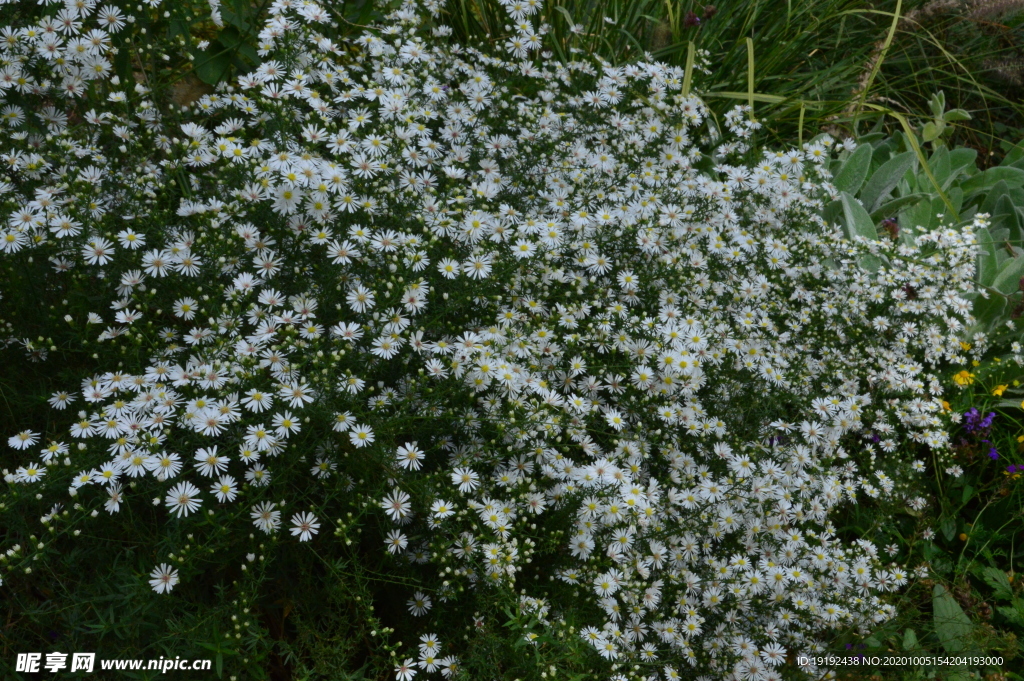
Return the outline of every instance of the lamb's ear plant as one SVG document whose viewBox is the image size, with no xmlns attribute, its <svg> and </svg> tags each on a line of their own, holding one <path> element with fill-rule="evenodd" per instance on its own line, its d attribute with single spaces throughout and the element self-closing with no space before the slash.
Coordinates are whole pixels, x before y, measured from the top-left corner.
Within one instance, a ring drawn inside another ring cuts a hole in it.
<svg viewBox="0 0 1024 681">
<path fill-rule="evenodd" d="M 31 320 L 4 318 L 4 350 L 16 361 L 68 325 L 88 352 L 44 418 L 8 432 L 1 509 L 5 606 L 34 623 L 17 645 L 56 647 L 37 633 L 72 630 L 82 647 L 125 658 L 163 618 L 174 623 L 142 651 L 215 657 L 224 673 L 248 677 L 367 669 L 373 677 L 545 678 L 552 670 L 585 679 L 643 679 L 692 675 L 742 679 L 820 678 L 832 671 L 816 657 L 842 633 L 869 631 L 896 612 L 887 598 L 927 567 L 900 565 L 867 538 L 841 538 L 833 520 L 858 501 L 914 508 L 908 479 L 949 470 L 951 419 L 940 399 L 943 368 L 964 361 L 981 217 L 956 229 L 926 226 L 898 239 L 878 239 L 851 198 L 869 183 L 862 150 L 825 136 L 803 148 L 751 149 L 760 124 L 745 105 L 726 111 L 716 125 L 679 67 L 643 60 L 617 66 L 597 58 L 545 62 L 537 1 L 504 3 L 514 40 L 471 48 L 452 42 L 438 3 L 410 0 L 349 43 L 325 35 L 332 14 L 313 2 L 276 1 L 260 34 L 263 64 L 197 101 L 177 120 L 162 117 L 145 85 L 112 78 L 101 62 L 114 55 L 104 35 L 135 40 L 132 8 L 82 6 L 56 40 L 47 18 L 17 16 L 0 45 L 13 85 L 0 90 L 9 129 L 0 207 L 8 217 L 0 237 L 0 295 L 17 298 L 16 280 L 45 302 Z M 64 598 L 38 591 L 67 572 L 117 561 L 124 588 L 115 601 L 136 618 L 126 631 L 89 608 L 71 621 Z M 834 200 L 855 218 L 852 233 L 820 215 Z M 840 148 L 858 161 L 833 177 L 828 165 Z M 325 638 L 347 652 L 325 664 Z M 912 443 L 929 451 L 928 461 L 902 455 Z M 91 540 L 109 550 L 74 554 Z M 53 342 L 39 364 L 61 357 Z"/>
<path fill-rule="evenodd" d="M 926 121 L 914 145 L 903 131 L 889 137 L 879 131 L 860 137 L 861 147 L 836 162 L 834 183 L 842 195 L 823 209 L 825 220 L 841 220 L 848 232 L 879 240 L 888 239 L 909 245 L 917 234 L 945 226 L 955 229 L 970 224 L 983 213 L 989 223 L 975 234 L 979 245 L 975 292 L 971 294 L 974 321 L 966 337 L 984 334 L 985 344 L 1011 353 L 1014 342 L 1020 340 L 1022 329 L 1020 320 L 1024 305 L 1024 145 L 1013 146 L 998 165 L 983 170 L 978 167 L 976 150 L 968 148 L 948 148 L 942 141 L 948 134 L 948 123 L 962 119 L 965 112 L 943 111 L 944 99 L 940 94 L 932 98 L 932 120 Z M 926 159 L 928 173 L 920 160 L 928 142 L 932 148 Z"/>
</svg>

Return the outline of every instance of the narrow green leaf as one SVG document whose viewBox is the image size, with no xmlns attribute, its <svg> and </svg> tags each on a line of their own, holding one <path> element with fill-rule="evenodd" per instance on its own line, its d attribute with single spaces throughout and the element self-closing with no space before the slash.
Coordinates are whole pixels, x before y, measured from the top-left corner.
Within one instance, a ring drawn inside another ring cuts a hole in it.
<svg viewBox="0 0 1024 681">
<path fill-rule="evenodd" d="M 875 60 L 868 78 L 864 86 L 859 93 L 859 100 L 853 124 L 855 130 L 861 112 L 866 104 L 868 95 L 871 89 L 873 83 L 886 57 L 888 51 L 892 43 L 901 16 L 902 4 L 902 0 L 897 0 L 895 10 L 892 14 L 892 21 L 888 33 L 880 51 L 878 52 L 878 56 Z"/>
<path fill-rule="evenodd" d="M 689 95 L 692 81 L 692 74 L 695 58 L 695 46 L 693 41 L 688 41 L 687 52 L 684 73 L 684 79 L 682 93 L 683 97 L 688 97 Z"/>
<path fill-rule="evenodd" d="M 753 121 L 754 117 L 754 46 L 751 38 L 747 36 L 746 43 L 748 62 L 748 104 L 750 108 L 750 116 Z"/>
<path fill-rule="evenodd" d="M 876 223 L 895 214 L 902 208 L 920 201 L 925 195 L 917 193 L 913 193 L 883 203 L 877 208 L 870 213 L 872 220 Z"/>
<path fill-rule="evenodd" d="M 869 144 L 862 144 L 849 156 L 833 179 L 833 184 L 840 191 L 856 195 L 864 183 L 869 171 L 873 149 Z"/>
<path fill-rule="evenodd" d="M 973 624 L 950 593 L 946 589 L 942 584 L 936 584 L 933 590 L 933 611 L 935 631 L 944 649 L 951 654 L 957 654 L 967 649 L 973 629 Z"/>
<path fill-rule="evenodd" d="M 864 204 L 871 213 L 880 207 L 882 202 L 895 188 L 904 176 L 913 166 L 915 162 L 915 154 L 911 151 L 907 151 L 888 160 L 868 179 L 861 192 L 860 197 Z"/>
</svg>

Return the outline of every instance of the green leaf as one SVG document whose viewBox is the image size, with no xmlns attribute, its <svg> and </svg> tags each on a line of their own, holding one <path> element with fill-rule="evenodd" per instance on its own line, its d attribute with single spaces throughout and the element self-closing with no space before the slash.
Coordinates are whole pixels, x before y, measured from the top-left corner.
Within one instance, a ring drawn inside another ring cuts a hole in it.
<svg viewBox="0 0 1024 681">
<path fill-rule="evenodd" d="M 1024 408 L 1024 404 L 1020 401 L 1009 399 L 1003 399 L 996 403 L 994 406 L 998 408 Z"/>
<path fill-rule="evenodd" d="M 944 146 L 941 146 L 934 151 L 928 162 L 934 176 L 941 186 L 944 186 L 951 170 L 951 166 L 948 149 Z"/>
<path fill-rule="evenodd" d="M 1009 238 L 1015 241 L 1019 239 L 1021 232 L 1021 220 L 1014 202 L 1008 193 L 999 197 L 992 213 L 993 223 L 999 222 L 1000 226 L 1005 227 L 1009 230 Z"/>
<path fill-rule="evenodd" d="M 981 576 L 988 585 L 992 587 L 996 598 L 1009 601 L 1013 599 L 1013 591 L 1006 572 L 997 568 L 991 567 L 986 567 L 981 570 Z"/>
<path fill-rule="evenodd" d="M 1001 180 L 1005 180 L 1009 186 L 1019 186 L 1024 185 L 1024 170 L 1016 168 L 1003 166 L 997 166 L 988 169 L 978 174 L 973 176 L 961 184 L 962 189 L 966 195 L 974 191 L 985 189 L 992 187 Z"/>
<path fill-rule="evenodd" d="M 940 530 L 947 541 L 952 541 L 955 536 L 955 531 L 956 527 L 955 522 L 952 518 L 943 518 L 940 523 Z"/>
<path fill-rule="evenodd" d="M 875 225 L 868 213 L 858 200 L 848 192 L 842 191 L 840 199 L 842 203 L 846 229 L 851 241 L 858 235 L 873 240 L 877 240 L 878 236 Z"/>
<path fill-rule="evenodd" d="M 848 157 L 833 180 L 833 184 L 838 190 L 855 195 L 860 189 L 869 171 L 873 148 L 868 144 L 862 144 Z"/>
<path fill-rule="evenodd" d="M 1014 164 L 1019 161 L 1024 160 L 1024 140 L 1011 148 L 1001 162 L 1000 165 L 1005 166 L 1009 166 Z"/>
<path fill-rule="evenodd" d="M 974 169 L 977 156 L 977 151 L 969 148 L 958 148 L 949 152 L 950 171 L 945 180 L 941 183 L 944 190 L 948 189 L 967 169 Z"/>
<path fill-rule="evenodd" d="M 885 132 L 872 132 L 858 136 L 857 141 L 858 145 L 870 144 L 877 149 L 880 145 L 874 144 L 877 142 L 881 143 L 887 139 Z"/>
<path fill-rule="evenodd" d="M 994 292 L 989 292 L 988 298 L 982 298 L 979 293 L 974 299 L 972 313 L 977 321 L 971 333 L 981 331 L 986 332 L 1001 322 L 1004 318 L 1007 302 L 1006 297 Z"/>
<path fill-rule="evenodd" d="M 907 172 L 914 166 L 916 157 L 912 151 L 900 154 L 883 163 L 874 173 L 864 186 L 859 197 L 870 212 L 876 211 L 880 206 L 883 200 L 890 194 Z"/>
<path fill-rule="evenodd" d="M 939 138 L 944 128 L 944 124 L 937 125 L 933 122 L 929 122 L 924 125 L 922 134 L 923 140 L 926 143 L 931 142 Z"/>
<path fill-rule="evenodd" d="M 1019 281 L 1024 275 L 1024 257 L 1019 256 L 1014 258 L 1010 258 L 1005 261 L 1001 267 L 992 284 L 992 288 L 1004 294 L 1009 295 L 1019 290 Z"/>
<path fill-rule="evenodd" d="M 977 268 L 977 279 L 978 283 L 984 286 L 990 286 L 994 280 L 998 269 L 998 262 L 995 252 L 999 245 L 993 243 L 993 238 L 988 228 L 981 228 L 977 234 L 977 241 L 979 246 Z"/>
<path fill-rule="evenodd" d="M 1003 606 L 998 606 L 997 611 L 1009 620 L 1019 626 L 1024 626 L 1024 603 L 1019 603 L 1017 607 Z"/>
<path fill-rule="evenodd" d="M 225 77 L 230 69 L 231 61 L 230 51 L 215 42 L 211 48 L 200 53 L 197 57 L 194 70 L 198 78 L 209 85 L 216 85 Z"/>
<path fill-rule="evenodd" d="M 884 202 L 870 213 L 871 218 L 876 224 L 882 220 L 895 214 L 902 208 L 917 202 L 926 197 L 926 195 L 918 193 L 913 193 Z"/>
<path fill-rule="evenodd" d="M 971 115 L 966 110 L 960 109 L 954 109 L 944 113 L 943 119 L 946 123 L 971 120 Z"/>
<path fill-rule="evenodd" d="M 907 629 L 904 633 L 902 645 L 904 651 L 910 651 L 915 650 L 918 646 L 918 640 L 915 631 L 912 629 Z"/>
<path fill-rule="evenodd" d="M 1009 186 L 1005 180 L 999 180 L 986 192 L 984 200 L 981 204 L 979 212 L 987 213 L 993 215 L 995 210 L 996 202 L 1003 196 L 1009 194 L 1010 190 Z"/>
<path fill-rule="evenodd" d="M 931 199 L 925 198 L 917 203 L 902 210 L 899 215 L 898 219 L 901 230 L 911 234 L 916 234 L 920 231 L 930 229 L 931 223 L 934 218 Z"/>
<path fill-rule="evenodd" d="M 946 589 L 942 584 L 936 584 L 933 590 L 933 610 L 935 631 L 942 645 L 946 652 L 954 655 L 964 651 L 968 648 L 973 630 L 973 624 L 950 593 Z"/>
</svg>

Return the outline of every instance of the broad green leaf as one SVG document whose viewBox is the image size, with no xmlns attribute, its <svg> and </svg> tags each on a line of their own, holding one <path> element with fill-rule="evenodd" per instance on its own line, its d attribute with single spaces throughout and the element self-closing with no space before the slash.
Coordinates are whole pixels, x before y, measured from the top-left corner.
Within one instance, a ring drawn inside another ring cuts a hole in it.
<svg viewBox="0 0 1024 681">
<path fill-rule="evenodd" d="M 1024 159 L 1024 140 L 1010 149 L 999 165 L 1006 166 L 1010 166 Z"/>
<path fill-rule="evenodd" d="M 859 191 L 865 180 L 869 171 L 873 148 L 868 144 L 862 144 L 847 158 L 833 180 L 833 184 L 838 190 L 855 195 Z"/>
<path fill-rule="evenodd" d="M 976 320 L 976 324 L 971 331 L 971 336 L 975 332 L 986 332 L 1003 320 L 1007 304 L 1007 299 L 998 293 L 990 291 L 987 298 L 983 298 L 980 294 L 974 296 L 972 313 Z"/>
<path fill-rule="evenodd" d="M 935 631 L 946 653 L 955 654 L 965 651 L 969 645 L 974 626 L 954 598 L 942 584 L 936 584 L 933 590 L 933 600 L 932 600 Z"/>
<path fill-rule="evenodd" d="M 952 219 L 953 222 L 958 222 L 960 219 L 960 211 L 963 203 L 964 193 L 959 187 L 954 187 L 948 191 L 948 198 L 955 211 L 954 215 L 950 216 L 948 210 L 944 210 L 945 207 L 940 205 L 939 209 L 944 213 L 947 220 Z M 936 200 L 942 201 L 937 196 Z"/>
<path fill-rule="evenodd" d="M 944 518 L 940 523 L 940 530 L 947 541 L 952 541 L 955 536 L 956 527 L 955 522 L 952 518 Z"/>
<path fill-rule="evenodd" d="M 215 85 L 221 81 L 227 74 L 231 66 L 230 50 L 214 42 L 211 48 L 203 51 L 197 56 L 194 71 L 199 79 L 208 84 Z"/>
<path fill-rule="evenodd" d="M 828 224 L 834 224 L 839 221 L 842 214 L 842 204 L 840 200 L 834 200 L 825 205 L 821 212 L 822 219 Z"/>
<path fill-rule="evenodd" d="M 1021 186 L 1024 182 L 1024 171 L 1018 168 L 1003 166 L 997 166 L 988 169 L 970 178 L 962 183 L 961 187 L 965 194 L 978 190 L 987 189 L 994 186 L 1000 180 L 1005 180 L 1009 186 Z"/>
<path fill-rule="evenodd" d="M 929 161 L 929 166 L 938 183 L 943 186 L 950 173 L 951 167 L 948 148 L 941 146 L 934 151 Z"/>
<path fill-rule="evenodd" d="M 942 128 L 930 121 L 924 125 L 923 131 L 922 133 L 923 141 L 927 143 L 938 139 L 942 132 Z"/>
<path fill-rule="evenodd" d="M 992 212 L 993 222 L 999 221 L 1000 226 L 1007 228 L 1009 232 L 1007 237 L 1015 241 L 1019 239 L 1021 232 L 1021 221 L 1018 210 L 1010 196 L 1005 194 L 998 199 Z"/>
<path fill-rule="evenodd" d="M 926 198 L 902 211 L 901 211 L 898 219 L 900 228 L 911 234 L 915 234 L 920 231 L 926 231 L 932 228 L 932 222 L 936 219 L 931 200 Z"/>
<path fill-rule="evenodd" d="M 915 165 L 916 157 L 913 152 L 905 152 L 888 160 L 879 167 L 866 182 L 860 195 L 861 200 L 870 212 L 877 210 L 903 177 Z"/>
<path fill-rule="evenodd" d="M 955 169 L 959 168 L 963 168 L 974 164 L 977 158 L 978 152 L 974 149 L 967 147 L 959 147 L 950 151 L 949 154 L 951 167 Z"/>
<path fill-rule="evenodd" d="M 924 194 L 915 193 L 903 196 L 884 202 L 870 213 L 871 219 L 876 223 L 895 214 L 902 208 L 917 202 L 926 197 Z"/>
<path fill-rule="evenodd" d="M 1019 283 L 1021 278 L 1024 277 L 1024 257 L 1008 258 L 1001 267 L 992 284 L 992 288 L 1004 294 L 1009 295 L 1019 290 Z"/>
<path fill-rule="evenodd" d="M 949 152 L 950 171 L 946 179 L 941 183 L 944 190 L 948 189 L 961 175 L 969 169 L 975 168 L 975 163 L 977 156 L 977 151 L 969 148 L 958 148 Z"/>
<path fill-rule="evenodd" d="M 875 225 L 865 208 L 849 193 L 844 190 L 841 194 L 841 199 L 847 232 L 851 240 L 857 235 L 873 240 L 877 240 L 878 236 Z"/>
<path fill-rule="evenodd" d="M 981 228 L 978 232 L 976 236 L 979 246 L 977 268 L 977 282 L 984 286 L 990 286 L 994 280 L 997 273 L 998 263 L 995 253 L 998 246 L 993 243 L 993 238 L 988 228 Z"/>
<path fill-rule="evenodd" d="M 971 115 L 966 111 L 962 109 L 954 109 L 944 113 L 943 118 L 944 122 L 954 122 L 971 120 Z"/>
<path fill-rule="evenodd" d="M 915 650 L 918 646 L 918 640 L 915 631 L 912 629 L 907 629 L 904 633 L 902 645 L 904 651 L 910 651 Z"/>
<path fill-rule="evenodd" d="M 874 147 L 876 142 L 884 142 L 887 138 L 886 133 L 882 132 L 873 132 L 858 136 L 857 141 L 858 145 L 870 144 Z"/>
<path fill-rule="evenodd" d="M 173 15 L 169 20 L 168 27 L 167 37 L 172 40 L 179 35 L 187 41 L 191 40 L 189 31 L 190 23 L 186 20 Z"/>
<path fill-rule="evenodd" d="M 1008 194 L 1011 189 L 1005 180 L 999 180 L 986 192 L 985 197 L 981 205 L 979 212 L 987 213 L 991 215 L 994 214 L 996 203 L 1001 197 Z"/>
<path fill-rule="evenodd" d="M 992 567 L 986 567 L 981 570 L 982 577 L 987 584 L 993 588 L 995 597 L 1004 600 L 1011 600 L 1013 596 L 1012 586 L 1006 573 L 1002 570 Z"/>
</svg>

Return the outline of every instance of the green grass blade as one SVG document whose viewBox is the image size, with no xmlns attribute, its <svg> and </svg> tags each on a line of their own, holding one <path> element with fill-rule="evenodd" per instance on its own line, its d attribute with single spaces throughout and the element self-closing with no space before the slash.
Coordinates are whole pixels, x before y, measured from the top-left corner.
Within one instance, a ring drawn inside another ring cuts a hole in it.
<svg viewBox="0 0 1024 681">
<path fill-rule="evenodd" d="M 692 80 L 692 75 L 695 57 L 695 46 L 693 41 L 688 41 L 687 52 L 684 73 L 684 77 L 682 93 L 683 97 L 689 96 Z"/>
</svg>

